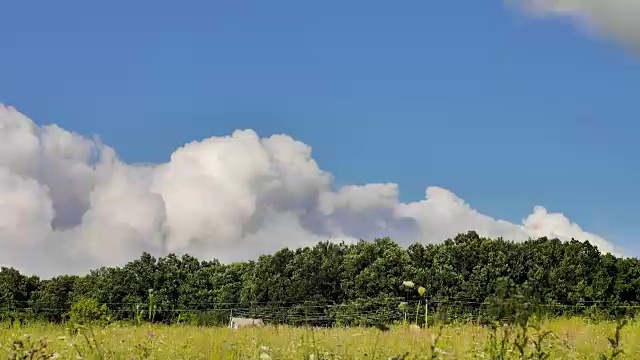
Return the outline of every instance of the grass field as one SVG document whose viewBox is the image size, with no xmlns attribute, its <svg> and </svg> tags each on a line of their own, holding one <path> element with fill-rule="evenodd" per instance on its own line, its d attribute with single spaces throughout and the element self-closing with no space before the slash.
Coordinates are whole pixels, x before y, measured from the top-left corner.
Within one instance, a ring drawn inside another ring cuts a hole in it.
<svg viewBox="0 0 640 360">
<path fill-rule="evenodd" d="M 421 330 L 399 327 L 384 332 L 375 328 L 321 329 L 278 327 L 250 328 L 234 330 L 223 328 L 208 328 L 152 325 L 132 326 L 117 325 L 80 329 L 76 335 L 68 327 L 51 325 L 32 325 L 24 327 L 0 330 L 0 353 L 3 358 L 16 359 L 43 359 L 48 357 L 22 357 L 27 350 L 41 348 L 40 339 L 46 339 L 46 348 L 39 350 L 60 359 L 315 359 L 387 359 L 409 354 L 405 359 L 430 359 L 432 355 L 432 345 L 438 329 Z M 601 354 L 610 355 L 611 349 L 608 338 L 614 336 L 616 324 L 612 322 L 594 324 L 582 319 L 555 319 L 542 324 L 542 329 L 552 331 L 544 346 L 551 359 L 599 359 Z M 490 341 L 490 331 L 483 327 L 472 325 L 448 326 L 444 327 L 435 348 L 437 359 L 493 359 L 488 348 Z M 640 323 L 631 322 L 621 330 L 621 346 L 624 351 L 617 359 L 640 359 Z M 507 359 L 521 358 L 513 343 L 515 333 L 507 346 Z M 22 340 L 25 349 L 16 352 L 14 340 Z M 530 354 L 536 352 L 528 345 Z"/>
</svg>

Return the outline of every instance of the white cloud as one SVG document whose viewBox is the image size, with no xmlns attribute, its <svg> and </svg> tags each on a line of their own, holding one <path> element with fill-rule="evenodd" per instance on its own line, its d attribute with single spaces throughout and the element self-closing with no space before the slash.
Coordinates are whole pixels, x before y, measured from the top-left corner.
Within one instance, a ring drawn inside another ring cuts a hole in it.
<svg viewBox="0 0 640 360">
<path fill-rule="evenodd" d="M 436 242 L 469 230 L 476 230 L 482 235 L 518 240 L 542 236 L 588 240 L 604 251 L 614 251 L 613 246 L 601 237 L 586 232 L 561 214 L 548 212 L 540 206 L 520 224 L 494 219 L 479 213 L 448 190 L 437 187 L 427 187 L 425 201 L 400 204 L 397 184 L 380 184 L 354 185 L 332 190 L 332 176 L 318 167 L 311 154 L 309 146 L 284 135 L 261 138 L 252 130 L 237 131 L 230 135 L 191 142 L 176 150 L 166 164 L 142 166 L 122 162 L 112 148 L 55 126 L 38 126 L 18 111 L 0 105 L 0 254 L 0 265 L 14 266 L 25 272 L 48 276 L 61 273 L 78 273 L 103 265 L 120 265 L 139 256 L 143 250 L 159 255 L 164 252 L 189 253 L 201 258 L 215 257 L 225 261 L 244 260 L 285 247 L 298 247 L 329 239 L 352 241 L 390 235 L 404 245 L 415 242 Z"/>
<path fill-rule="evenodd" d="M 639 0 L 519 0 L 530 10 L 537 14 L 568 17 L 572 19 L 581 27 L 591 32 L 597 32 L 614 37 L 632 46 L 636 49 L 640 49 L 640 4 Z"/>
</svg>

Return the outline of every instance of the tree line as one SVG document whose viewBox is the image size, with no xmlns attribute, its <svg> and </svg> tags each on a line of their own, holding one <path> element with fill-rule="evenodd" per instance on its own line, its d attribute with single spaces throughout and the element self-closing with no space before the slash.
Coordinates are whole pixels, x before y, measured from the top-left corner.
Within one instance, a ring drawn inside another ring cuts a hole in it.
<svg viewBox="0 0 640 360">
<path fill-rule="evenodd" d="M 323 242 L 313 246 L 293 250 L 286 248 L 252 261 L 224 264 L 216 260 L 201 261 L 190 255 L 154 257 L 147 253 L 121 267 L 101 267 L 83 276 L 65 275 L 47 279 L 24 275 L 14 268 L 2 267 L 0 271 L 0 317 L 5 320 L 39 320 L 61 322 L 76 314 L 97 317 L 107 321 L 126 320 L 133 321 L 186 322 L 202 324 L 224 324 L 232 314 L 261 317 L 274 322 L 301 322 L 323 324 L 367 324 L 417 318 L 418 306 L 427 304 L 433 315 L 446 313 L 450 317 L 478 320 L 513 314 L 508 306 L 528 304 L 556 315 L 611 315 L 623 309 L 628 312 L 640 303 L 640 260 L 604 254 L 588 242 L 542 238 L 519 242 L 481 237 L 473 230 L 437 244 L 414 244 L 405 249 L 387 237 L 351 244 Z M 419 293 L 408 282 L 423 288 Z"/>
</svg>

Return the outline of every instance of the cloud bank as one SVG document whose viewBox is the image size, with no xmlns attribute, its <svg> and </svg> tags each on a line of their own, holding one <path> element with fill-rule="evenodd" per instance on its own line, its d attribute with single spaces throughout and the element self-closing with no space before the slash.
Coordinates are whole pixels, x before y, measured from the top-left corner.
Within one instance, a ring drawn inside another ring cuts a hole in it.
<svg viewBox="0 0 640 360">
<path fill-rule="evenodd" d="M 640 1 L 636 0 L 522 0 L 526 8 L 538 14 L 546 15 L 570 17 L 580 26 L 591 32 L 596 32 L 616 38 L 626 44 L 631 46 L 636 50 L 640 50 L 640 5 Z"/>
<path fill-rule="evenodd" d="M 27 273 L 48 276 L 64 273 L 83 273 L 100 266 L 121 265 L 140 256 L 143 250 L 160 256 L 168 252 L 189 253 L 203 259 L 217 258 L 223 261 L 247 260 L 286 246 L 298 247 L 329 239 L 349 241 L 389 236 L 404 245 L 416 242 L 437 242 L 469 230 L 476 230 L 480 235 L 520 240 L 545 236 L 592 241 L 604 252 L 614 252 L 613 246 L 601 237 L 584 231 L 561 214 L 548 212 L 539 206 L 520 224 L 494 219 L 476 211 L 450 191 L 439 187 L 427 187 L 424 201 L 400 203 L 397 184 L 372 184 L 347 186 L 334 190 L 332 176 L 318 167 L 309 146 L 283 134 L 261 139 L 253 130 L 234 131 L 230 136 L 214 137 L 189 143 L 175 150 L 167 163 L 153 165 L 128 164 L 120 160 L 114 150 L 96 140 L 83 137 L 54 125 L 40 126 L 13 108 L 0 105 L 0 265 L 15 267 Z"/>
</svg>

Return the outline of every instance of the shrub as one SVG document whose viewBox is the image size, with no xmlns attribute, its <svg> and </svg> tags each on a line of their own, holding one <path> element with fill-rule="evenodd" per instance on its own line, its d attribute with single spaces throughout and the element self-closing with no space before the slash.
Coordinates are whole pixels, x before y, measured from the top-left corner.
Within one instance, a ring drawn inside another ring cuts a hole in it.
<svg viewBox="0 0 640 360">
<path fill-rule="evenodd" d="M 90 298 L 81 298 L 72 305 L 69 315 L 71 321 L 78 324 L 101 323 L 108 323 L 110 319 L 106 305 L 100 305 L 97 300 Z"/>
</svg>

